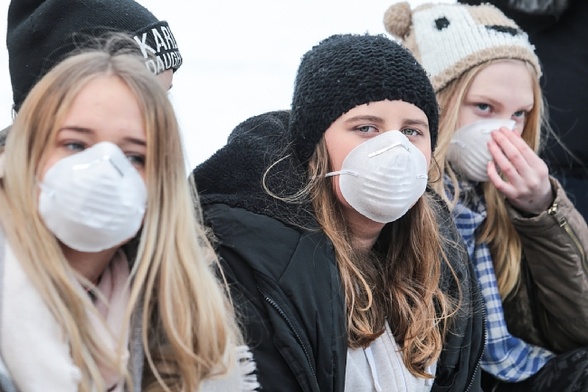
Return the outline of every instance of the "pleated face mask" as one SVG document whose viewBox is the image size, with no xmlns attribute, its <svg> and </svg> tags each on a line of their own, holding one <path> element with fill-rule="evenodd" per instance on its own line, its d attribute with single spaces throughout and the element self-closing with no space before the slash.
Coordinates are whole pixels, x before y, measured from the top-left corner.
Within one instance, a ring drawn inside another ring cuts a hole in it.
<svg viewBox="0 0 588 392">
<path fill-rule="evenodd" d="M 356 146 L 345 158 L 339 171 L 327 173 L 326 177 L 339 176 L 339 187 L 342 195 L 351 207 L 366 217 L 376 222 L 385 223 L 393 222 L 403 216 L 415 204 L 425 191 L 428 179 L 426 158 L 419 149 L 412 144 L 405 135 L 398 131 L 388 131 Z"/>
<path fill-rule="evenodd" d="M 488 142 L 492 139 L 491 132 L 502 127 L 513 129 L 515 124 L 515 120 L 505 119 L 490 119 L 477 121 L 467 125 L 459 129 L 454 133 L 447 150 L 447 160 L 458 174 L 471 181 L 480 182 L 484 182 L 489 181 L 487 170 L 487 163 L 493 159 L 487 146 Z"/>
<path fill-rule="evenodd" d="M 61 242 L 73 249 L 84 252 L 96 252 L 111 248 L 131 238 L 138 232 L 144 217 L 147 199 L 147 191 L 143 179 L 118 146 L 109 142 L 100 142 L 83 151 L 61 159 L 48 169 L 40 184 L 39 212 L 47 226 Z"/>
</svg>

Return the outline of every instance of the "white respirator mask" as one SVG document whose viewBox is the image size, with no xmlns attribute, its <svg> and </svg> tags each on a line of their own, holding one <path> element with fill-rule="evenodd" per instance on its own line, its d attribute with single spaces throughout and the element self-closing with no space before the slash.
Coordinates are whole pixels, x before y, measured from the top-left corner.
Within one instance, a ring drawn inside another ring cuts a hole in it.
<svg viewBox="0 0 588 392">
<path fill-rule="evenodd" d="M 515 121 L 508 119 L 490 119 L 477 121 L 467 125 L 455 131 L 448 147 L 447 154 L 447 160 L 451 165 L 454 170 L 468 180 L 478 182 L 486 182 L 490 180 L 487 173 L 487 163 L 492 160 L 492 156 L 487 146 L 488 142 L 492 139 L 491 132 L 503 127 L 514 129 Z"/>
<path fill-rule="evenodd" d="M 326 177 L 338 175 L 341 194 L 351 207 L 364 216 L 376 222 L 383 223 L 393 222 L 403 216 L 415 204 L 425 191 L 428 179 L 426 158 L 419 149 L 412 144 L 405 135 L 398 131 L 388 131 L 362 143 L 349 152 L 343 162 L 341 170 L 334 172 L 327 173 Z"/>
<path fill-rule="evenodd" d="M 96 252 L 114 247 L 133 237 L 141 227 L 145 212 L 147 200 L 147 190 L 142 177 L 118 146 L 109 142 L 100 142 L 85 150 L 59 160 L 48 169 L 40 184 L 39 212 L 49 230 L 64 244 L 73 249 L 84 252 Z"/>
</svg>

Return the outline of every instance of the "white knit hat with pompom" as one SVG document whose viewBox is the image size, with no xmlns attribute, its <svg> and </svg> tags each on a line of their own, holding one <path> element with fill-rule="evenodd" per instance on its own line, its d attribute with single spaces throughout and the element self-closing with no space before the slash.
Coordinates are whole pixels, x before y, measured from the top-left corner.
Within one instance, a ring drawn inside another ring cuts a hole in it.
<svg viewBox="0 0 588 392">
<path fill-rule="evenodd" d="M 434 88 L 437 92 L 471 68 L 488 61 L 498 59 L 516 59 L 529 62 L 534 68 L 538 77 L 542 76 L 539 61 L 534 51 L 534 46 L 530 44 L 527 34 L 493 5 L 485 4 L 475 6 L 443 3 L 421 5 L 412 10 L 408 2 L 402 2 L 391 5 L 384 15 L 385 29 L 411 51 L 429 74 Z"/>
</svg>

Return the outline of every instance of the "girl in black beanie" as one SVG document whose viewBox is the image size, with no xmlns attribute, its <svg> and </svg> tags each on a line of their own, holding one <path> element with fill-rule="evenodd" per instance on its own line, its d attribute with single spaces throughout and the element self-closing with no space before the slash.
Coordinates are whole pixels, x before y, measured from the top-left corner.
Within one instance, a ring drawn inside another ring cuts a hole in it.
<svg viewBox="0 0 588 392">
<path fill-rule="evenodd" d="M 434 93 L 424 70 L 407 50 L 383 36 L 361 35 L 336 35 L 324 40 L 304 55 L 297 74 L 291 111 L 268 113 L 246 120 L 233 131 L 226 146 L 192 172 L 201 196 L 205 220 L 214 233 L 225 276 L 230 283 L 258 368 L 258 378 L 264 390 L 313 391 L 435 391 L 480 390 L 477 365 L 483 346 L 483 313 L 479 306 L 479 295 L 465 252 L 449 216 L 434 194 L 426 192 L 427 173 L 437 134 L 438 111 Z"/>
</svg>

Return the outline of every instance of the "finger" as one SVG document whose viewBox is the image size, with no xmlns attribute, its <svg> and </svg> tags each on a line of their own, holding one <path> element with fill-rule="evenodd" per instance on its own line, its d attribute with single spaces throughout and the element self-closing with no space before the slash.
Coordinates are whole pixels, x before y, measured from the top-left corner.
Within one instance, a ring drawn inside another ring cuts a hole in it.
<svg viewBox="0 0 588 392">
<path fill-rule="evenodd" d="M 503 188 L 503 184 L 505 184 L 506 183 L 501 176 L 498 171 L 494 162 L 493 161 L 489 161 L 487 165 L 487 172 L 489 179 L 495 186 L 499 190 Z"/>
<path fill-rule="evenodd" d="M 494 162 L 490 161 L 487 165 L 487 173 L 490 180 L 497 189 L 508 198 L 514 197 L 516 195 L 517 189 L 513 184 L 503 180 L 503 179 L 499 173 Z"/>
<path fill-rule="evenodd" d="M 520 175 L 525 176 L 531 175 L 532 168 L 530 164 L 527 160 L 528 152 L 532 152 L 523 140 L 513 132 L 506 129 L 502 129 L 497 132 L 492 132 L 492 141 L 494 141 L 502 153 L 496 157 L 499 168 L 504 171 L 511 170 L 500 157 L 503 156 L 508 160 L 509 164 L 513 166 Z M 497 150 L 494 151 L 496 154 Z"/>
<path fill-rule="evenodd" d="M 506 147 L 507 152 L 501 147 L 501 148 L 510 162 L 516 169 L 519 175 L 523 177 L 531 188 L 540 187 L 544 189 L 547 188 L 549 171 L 547 165 L 523 139 L 516 133 L 503 128 L 496 137 L 503 142 L 502 146 L 510 145 L 517 149 L 517 154 Z"/>
<path fill-rule="evenodd" d="M 504 136 L 503 141 L 508 140 L 516 149 L 520 153 L 526 163 L 527 162 L 531 167 L 538 163 L 541 159 L 537 154 L 517 132 L 511 131 L 506 128 L 501 128 L 498 134 Z"/>
<path fill-rule="evenodd" d="M 494 131 L 492 140 L 488 143 L 488 147 L 494 160 L 493 164 L 487 167 L 488 176 L 498 190 L 502 192 L 509 201 L 520 210 L 531 212 L 539 212 L 551 203 L 552 198 L 547 165 L 528 146 L 519 136 L 510 131 L 501 129 L 498 133 Z M 502 178 L 499 172 L 504 176 Z M 531 165 L 527 160 L 531 161 Z"/>
<path fill-rule="evenodd" d="M 493 159 L 493 163 L 497 172 L 500 171 L 508 180 L 510 182 L 514 184 L 520 184 L 523 180 L 522 175 L 519 170 L 525 170 L 514 165 L 504 151 L 498 144 L 496 141 L 492 140 L 488 142 L 488 148 Z"/>
</svg>

